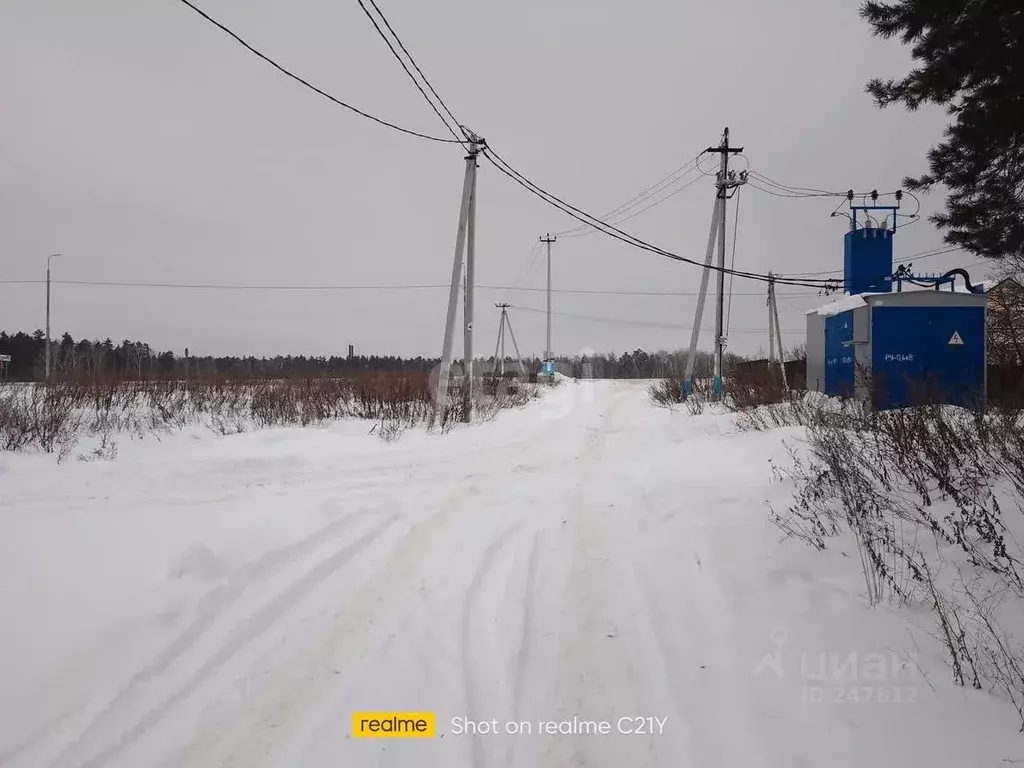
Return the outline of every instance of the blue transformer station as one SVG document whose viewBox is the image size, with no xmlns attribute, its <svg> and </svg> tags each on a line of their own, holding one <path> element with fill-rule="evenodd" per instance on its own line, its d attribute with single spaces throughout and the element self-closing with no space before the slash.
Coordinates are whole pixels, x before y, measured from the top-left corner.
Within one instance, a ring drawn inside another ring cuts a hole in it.
<svg viewBox="0 0 1024 768">
<path fill-rule="evenodd" d="M 958 268 L 940 276 L 916 276 L 904 267 L 893 270 L 893 245 L 900 194 L 895 205 L 853 205 L 853 193 L 849 193 L 851 229 L 844 236 L 844 297 L 807 313 L 807 388 L 830 396 L 857 397 L 882 410 L 931 403 L 949 404 L 973 408 L 984 408 L 986 388 L 986 322 L 987 298 L 981 288 L 972 285 L 968 273 Z M 962 275 L 966 288 L 956 288 L 956 275 Z M 884 221 L 878 222 L 879 211 L 889 212 Z M 858 211 L 864 215 L 864 221 L 858 223 Z M 877 193 L 872 193 L 872 202 L 877 204 Z"/>
</svg>

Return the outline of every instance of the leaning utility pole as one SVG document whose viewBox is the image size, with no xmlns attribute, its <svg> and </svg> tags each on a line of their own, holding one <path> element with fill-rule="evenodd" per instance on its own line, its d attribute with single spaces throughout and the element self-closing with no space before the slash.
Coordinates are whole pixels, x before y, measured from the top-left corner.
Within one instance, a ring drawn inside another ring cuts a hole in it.
<svg viewBox="0 0 1024 768">
<path fill-rule="evenodd" d="M 467 130 L 470 145 L 466 159 L 464 182 L 458 224 L 443 347 L 435 399 L 436 412 L 439 423 L 443 422 L 446 407 L 451 364 L 454 329 L 458 302 L 459 284 L 463 269 L 463 250 L 466 246 L 466 291 L 464 325 L 464 371 L 467 381 L 466 386 L 467 394 L 464 403 L 464 420 L 469 421 L 471 414 L 472 348 L 475 239 L 475 201 L 477 156 L 486 144 L 484 140 Z"/>
<path fill-rule="evenodd" d="M 492 375 L 500 369 L 500 375 L 503 379 L 505 370 L 505 342 L 504 331 L 507 326 L 517 356 L 519 372 L 520 376 L 524 375 L 525 369 L 520 351 L 513 332 L 510 320 L 508 317 L 507 310 L 511 305 L 507 303 L 497 303 L 494 305 L 502 310 L 500 319 L 495 351 L 494 366 L 492 370 Z"/>
<path fill-rule="evenodd" d="M 780 326 L 778 316 L 777 300 L 775 286 L 775 275 L 769 271 L 768 294 L 767 304 L 769 313 L 769 359 L 768 363 L 769 373 L 771 373 L 772 364 L 776 359 L 776 344 L 778 351 L 778 362 L 781 373 L 781 378 L 784 388 L 788 389 Z"/>
<path fill-rule="evenodd" d="M 696 308 L 694 322 L 691 331 L 691 340 L 686 361 L 686 365 L 682 387 L 682 395 L 685 400 L 692 392 L 692 381 L 694 372 L 697 348 L 702 321 L 710 273 L 710 269 L 714 253 L 714 247 L 719 229 L 719 222 L 723 217 L 724 201 L 716 195 L 706 253 L 703 275 Z"/>
<path fill-rule="evenodd" d="M 50 262 L 52 258 L 61 256 L 60 253 L 52 254 L 47 257 L 46 280 L 46 306 L 45 361 L 45 381 L 49 382 L 51 377 L 51 354 L 50 319 L 51 271 Z"/>
<path fill-rule="evenodd" d="M 557 237 L 553 237 L 549 234 L 544 238 L 540 238 L 540 242 L 546 243 L 547 247 L 547 304 L 546 341 L 545 362 L 551 361 L 553 357 L 552 344 L 551 301 L 551 244 L 557 240 Z"/>
<path fill-rule="evenodd" d="M 718 197 L 721 201 L 721 213 L 719 224 L 717 295 L 714 365 L 712 388 L 713 398 L 721 397 L 722 387 L 724 339 L 724 289 L 726 242 L 726 204 L 728 197 L 728 190 L 736 185 L 735 174 L 731 178 L 728 169 L 729 154 L 737 154 L 743 151 L 742 147 L 729 147 L 729 130 L 726 126 L 719 147 L 709 147 L 706 151 L 710 153 L 717 153 L 721 155 L 720 168 L 716 181 Z"/>
</svg>

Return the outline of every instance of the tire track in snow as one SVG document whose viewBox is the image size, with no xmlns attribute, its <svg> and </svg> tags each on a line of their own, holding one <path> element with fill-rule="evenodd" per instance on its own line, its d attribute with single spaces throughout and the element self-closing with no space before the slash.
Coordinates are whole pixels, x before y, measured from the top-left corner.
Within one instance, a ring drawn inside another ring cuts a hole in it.
<svg viewBox="0 0 1024 768">
<path fill-rule="evenodd" d="M 370 514 L 371 510 L 360 510 L 321 527 L 299 540 L 270 551 L 254 561 L 242 565 L 234 571 L 227 581 L 206 591 L 195 606 L 191 622 L 147 664 L 111 695 L 105 706 L 93 715 L 69 749 L 88 737 L 89 733 L 97 727 L 100 721 L 114 716 L 117 709 L 136 696 L 145 685 L 165 672 L 200 642 L 254 582 L 267 580 L 353 526 L 357 520 Z M 70 721 L 75 713 L 70 713 L 48 726 L 44 726 L 27 741 L 0 757 L 0 766 L 27 751 L 46 738 L 54 735 L 62 721 Z"/>
<path fill-rule="evenodd" d="M 664 682 L 668 700 L 672 703 L 677 722 L 686 730 L 687 754 L 700 768 L 732 768 L 729 763 L 723 763 L 717 759 L 716 754 L 708 745 L 709 739 L 700 717 L 695 717 L 692 709 L 682 706 L 679 691 L 684 688 L 679 684 L 680 676 L 675 665 L 671 660 L 678 656 L 672 652 L 673 645 L 667 641 L 663 615 L 655 608 L 656 603 L 652 596 L 649 582 L 639 576 L 632 558 L 626 558 L 631 585 L 630 593 L 639 598 L 643 607 L 641 615 L 646 625 L 646 634 L 651 638 L 652 656 L 658 663 L 658 678 Z M 697 624 L 705 618 L 683 611 L 689 618 L 691 626 Z M 696 663 L 692 655 L 683 657 L 687 662 Z"/>
<path fill-rule="evenodd" d="M 533 536 L 527 569 L 523 601 L 523 611 L 522 630 L 519 647 L 516 655 L 512 709 L 514 719 L 519 721 L 521 712 L 522 698 L 527 668 L 530 660 L 530 641 L 533 629 L 532 622 L 534 607 L 535 593 L 537 589 L 537 563 L 541 531 L 536 531 Z"/>
<path fill-rule="evenodd" d="M 645 662 L 659 653 L 629 588 L 629 578 L 615 542 L 618 528 L 608 529 L 615 515 L 605 493 L 597 489 L 599 481 L 614 475 L 615 456 L 608 456 L 608 435 L 615 434 L 614 424 L 622 399 L 621 393 L 604 412 L 604 424 L 585 448 L 580 486 L 570 517 L 571 564 L 561 604 L 567 609 L 561 621 L 557 674 L 551 703 L 557 706 L 551 718 L 609 721 L 613 730 L 608 736 L 578 735 L 547 737 L 532 745 L 537 751 L 533 761 L 525 765 L 609 766 L 662 766 L 673 741 L 673 733 L 643 737 L 620 735 L 616 731 L 619 716 L 665 716 L 670 696 L 665 685 Z"/>
<path fill-rule="evenodd" d="M 193 673 L 185 684 L 179 687 L 154 708 L 149 709 L 128 729 L 120 732 L 115 741 L 104 748 L 93 758 L 79 764 L 83 768 L 96 768 L 116 756 L 158 723 L 162 717 L 183 701 L 203 683 L 209 675 L 221 667 L 248 644 L 257 638 L 286 613 L 292 605 L 308 594 L 391 528 L 398 519 L 398 515 L 391 515 L 350 544 L 322 560 L 301 578 L 276 595 L 268 604 L 236 625 L 220 648 Z M 69 765 L 74 758 L 73 752 L 93 735 L 101 730 L 109 718 L 105 712 L 88 727 L 84 733 L 58 757 L 57 765 Z"/>
<path fill-rule="evenodd" d="M 346 594 L 341 605 L 322 627 L 304 631 L 309 640 L 285 660 L 278 659 L 270 678 L 260 682 L 260 689 L 233 721 L 205 729 L 180 750 L 173 765 L 192 764 L 196 759 L 212 765 L 236 764 L 248 767 L 273 762 L 273 758 L 293 735 L 289 732 L 302 715 L 308 713 L 331 688 L 337 689 L 346 687 L 347 671 L 353 663 L 365 662 L 364 653 L 371 651 L 381 653 L 390 641 L 371 640 L 368 626 L 379 632 L 399 622 L 403 615 L 380 616 L 380 605 L 396 604 L 395 596 L 408 591 L 422 574 L 418 569 L 419 563 L 436 553 L 435 540 L 445 532 L 461 498 L 472 494 L 474 489 L 461 486 L 435 503 L 435 511 L 413 522 L 375 569 L 366 575 L 358 589 Z M 323 674 L 329 667 L 333 674 Z"/>
<path fill-rule="evenodd" d="M 519 645 L 515 658 L 513 691 L 512 696 L 512 719 L 518 722 L 522 719 L 522 702 L 526 679 L 526 675 L 531 659 L 535 594 L 538 588 L 538 562 L 541 531 L 536 531 L 533 536 L 525 579 L 522 614 L 522 626 Z M 519 739 L 515 739 L 511 742 L 506 754 L 507 763 L 515 766 Z"/>
<path fill-rule="evenodd" d="M 745 658 L 738 650 L 735 640 L 735 625 L 728 620 L 729 603 L 728 594 L 714 574 L 715 564 L 696 561 L 687 572 L 689 577 L 666 597 L 662 580 L 649 573 L 648 562 L 664 562 L 664 556 L 653 553 L 650 557 L 630 558 L 631 570 L 638 586 L 637 590 L 648 607 L 647 613 L 661 648 L 675 706 L 692 719 L 693 742 L 700 749 L 698 765 L 723 768 L 756 763 L 767 768 L 777 765 L 778 758 L 756 726 L 760 718 L 751 716 L 751 700 L 734 692 L 747 689 L 746 684 L 729 689 L 734 662 Z M 689 675 L 683 667 L 685 663 L 697 661 L 689 655 L 667 653 L 670 648 L 692 648 L 704 654 L 699 673 L 690 665 Z M 644 508 L 652 518 L 666 518 L 652 507 L 648 494 L 640 493 Z M 672 606 L 668 611 L 657 611 L 658 602 Z M 737 730 L 743 733 L 742 740 L 731 737 Z M 700 697 L 693 698 L 693 690 L 700 690 Z M 754 675 L 752 664 L 748 674 Z M 695 508 L 694 514 L 704 514 Z M 688 539 L 687 547 L 695 543 Z"/>
<path fill-rule="evenodd" d="M 498 553 L 509 544 L 523 527 L 525 523 L 519 522 L 503 530 L 487 547 L 464 595 L 460 624 L 461 632 L 461 664 L 467 716 L 473 719 L 480 719 L 479 706 L 480 697 L 476 691 L 475 676 L 480 676 L 483 670 L 476 668 L 472 660 L 472 619 L 478 593 L 488 573 L 494 568 Z M 480 734 L 472 734 L 470 738 L 474 766 L 485 766 L 483 747 Z M 500 666 L 493 663 L 493 669 L 497 670 Z"/>
</svg>

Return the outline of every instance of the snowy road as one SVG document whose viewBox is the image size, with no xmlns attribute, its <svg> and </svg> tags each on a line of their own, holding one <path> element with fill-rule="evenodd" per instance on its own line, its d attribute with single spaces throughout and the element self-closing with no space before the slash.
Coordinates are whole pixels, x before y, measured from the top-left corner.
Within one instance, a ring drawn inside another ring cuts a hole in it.
<svg viewBox="0 0 1024 768">
<path fill-rule="evenodd" d="M 629 766 L 994 766 L 1021 755 L 1013 712 L 980 692 L 953 689 L 931 638 L 901 615 L 863 605 L 855 563 L 838 551 L 814 553 L 780 539 L 768 523 L 766 501 L 784 505 L 788 489 L 772 480 L 768 459 L 785 462 L 784 432 L 735 435 L 726 416 L 676 414 L 650 407 L 643 383 L 589 382 L 559 386 L 545 401 L 444 437 L 410 433 L 388 446 L 352 422 L 323 429 L 280 429 L 223 438 L 185 434 L 123 447 L 115 462 L 54 464 L 52 457 L 5 456 L 0 465 L 0 612 L 3 622 L 0 704 L 0 763 L 5 767 L 350 766 L 482 767 Z M 436 712 L 437 739 L 353 739 L 353 711 Z M 532 734 L 457 734 L 452 718 L 529 724 Z M 570 721 L 574 718 L 611 724 L 610 734 L 539 734 L 539 721 Z M 883 679 L 863 680 L 862 662 L 871 653 L 895 660 Z M 616 733 L 623 718 L 657 718 L 654 735 Z M 840 679 L 831 673 L 833 655 L 853 677 Z M 849 698 L 856 689 L 870 688 L 875 700 Z"/>
</svg>

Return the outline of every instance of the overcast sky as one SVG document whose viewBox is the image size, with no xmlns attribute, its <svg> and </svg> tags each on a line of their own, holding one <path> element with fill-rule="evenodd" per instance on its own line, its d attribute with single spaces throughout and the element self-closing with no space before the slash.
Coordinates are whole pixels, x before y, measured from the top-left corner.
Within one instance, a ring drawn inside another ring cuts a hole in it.
<svg viewBox="0 0 1024 768">
<path fill-rule="evenodd" d="M 269 67 L 175 0 L 2 0 L 0 18 L 0 280 L 43 279 L 46 253 L 66 254 L 53 262 L 53 280 L 284 285 L 444 284 L 450 275 L 464 163 L 462 149 L 398 134 L 331 104 Z M 611 210 L 717 141 L 726 124 L 747 157 L 736 162 L 788 184 L 835 189 L 896 189 L 905 175 L 919 173 L 946 120 L 940 111 L 877 110 L 862 88 L 871 76 L 900 76 L 911 62 L 899 43 L 872 38 L 851 0 L 647 0 L 521 0 L 506 2 L 381 0 L 392 23 L 454 113 L 528 177 L 594 214 Z M 244 291 L 54 285 L 53 334 L 147 341 L 156 348 L 204 354 L 344 354 L 349 343 L 365 353 L 440 355 L 448 290 Z M 412 129 L 441 134 L 443 129 L 353 0 L 195 0 L 197 4 L 272 57 L 343 100 Z M 736 265 L 745 270 L 791 272 L 841 268 L 844 219 L 830 218 L 833 199 L 781 199 L 747 187 L 741 199 Z M 555 294 L 556 312 L 629 320 L 631 324 L 555 316 L 555 352 L 677 349 L 688 345 L 696 297 Z M 537 236 L 577 224 L 480 162 L 476 266 L 479 284 L 543 288 L 544 262 L 533 258 Z M 552 249 L 555 288 L 696 292 L 701 271 L 596 235 L 559 240 Z M 711 176 L 622 225 L 651 242 L 702 261 L 714 195 Z M 767 347 L 764 284 L 735 281 L 729 349 L 745 355 Z M 44 286 L 0 283 L 0 328 L 32 330 L 44 325 Z M 477 352 L 493 350 L 500 301 L 542 309 L 543 291 L 485 290 L 477 293 Z M 824 301 L 800 288 L 780 288 L 780 313 L 787 346 L 802 341 L 803 310 Z M 544 314 L 511 310 L 523 353 L 543 353 Z M 897 257 L 942 245 L 939 233 L 926 220 L 897 233 Z M 918 263 L 934 270 L 977 261 L 956 253 Z M 935 194 L 924 200 L 924 215 L 943 203 Z M 704 326 L 714 328 L 710 303 Z"/>
</svg>

